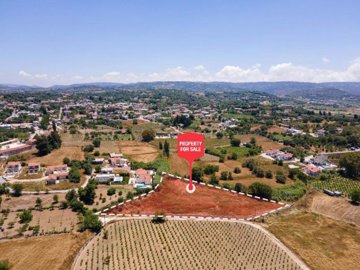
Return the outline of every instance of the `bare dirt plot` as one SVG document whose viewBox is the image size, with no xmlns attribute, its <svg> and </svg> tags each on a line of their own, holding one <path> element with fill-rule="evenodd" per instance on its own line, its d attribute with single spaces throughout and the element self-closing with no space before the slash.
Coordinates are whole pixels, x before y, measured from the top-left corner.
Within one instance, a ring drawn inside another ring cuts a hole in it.
<svg viewBox="0 0 360 270">
<path fill-rule="evenodd" d="M 178 215 L 182 214 L 187 215 L 225 217 L 247 218 L 260 215 L 271 210 L 279 208 L 278 204 L 263 201 L 217 189 L 201 185 L 196 185 L 196 191 L 191 194 L 187 193 L 185 189 L 188 182 L 177 179 L 167 177 L 156 192 L 140 200 L 136 200 L 117 207 L 108 211 L 108 213 L 125 214 L 152 214 L 158 211 L 162 211 L 169 215 L 173 214 Z"/>
<path fill-rule="evenodd" d="M 135 161 L 144 162 L 150 162 L 155 160 L 158 156 L 159 152 L 158 148 L 155 147 L 147 143 L 145 143 L 137 141 L 121 141 L 119 142 L 118 143 L 119 151 L 126 156 Z"/>
<path fill-rule="evenodd" d="M 38 163 L 43 164 L 46 166 L 56 165 L 63 164 L 63 159 L 66 157 L 70 158 L 68 159 L 83 160 L 84 158 L 84 152 L 82 151 L 80 146 L 63 146 L 59 149 L 57 149 L 53 151 L 49 154 L 45 156 L 40 157 L 36 156 L 32 156 L 28 161 L 30 163 Z"/>
<path fill-rule="evenodd" d="M 43 201 L 42 202 L 43 207 L 50 207 L 52 203 L 54 194 L 40 194 L 38 195 L 23 195 L 19 197 L 13 197 L 7 198 L 3 195 L 3 200 L 1 206 L 2 209 L 10 209 L 10 211 L 16 211 L 22 209 L 26 209 L 34 207 L 36 199 L 39 198 Z M 60 193 L 56 195 L 58 195 L 59 201 L 65 200 L 65 193 Z"/>
<path fill-rule="evenodd" d="M 32 236 L 33 232 L 29 227 L 39 226 L 39 233 L 44 234 L 56 232 L 65 232 L 76 231 L 78 228 L 78 218 L 75 212 L 73 212 L 69 209 L 60 210 L 55 208 L 54 210 L 45 209 L 41 211 L 33 210 L 32 213 L 33 216 L 28 229 L 22 233 L 25 236 Z M 7 217 L 3 216 L 0 213 L 0 218 L 4 219 L 3 231 L 0 232 L 0 238 L 12 238 L 19 235 L 19 229 L 25 224 L 20 224 L 18 216 L 19 212 L 10 212 Z"/>
<path fill-rule="evenodd" d="M 62 145 L 65 146 L 69 147 L 70 146 L 83 146 L 89 143 L 85 141 L 84 142 L 84 138 L 83 134 L 80 133 L 72 134 L 68 132 L 66 133 L 61 133 Z"/>
<path fill-rule="evenodd" d="M 313 197 L 309 208 L 313 212 L 317 213 L 333 218 L 337 220 L 341 220 L 355 224 L 360 226 L 360 206 L 356 205 L 352 205 L 347 199 L 343 198 L 339 198 L 331 197 L 325 194 L 317 192 Z"/>
<path fill-rule="evenodd" d="M 273 126 L 269 128 L 268 131 L 270 133 L 282 133 L 286 131 L 284 128 L 277 126 Z"/>
<path fill-rule="evenodd" d="M 360 258 L 359 254 L 360 246 L 360 228 L 356 226 L 340 221 L 337 221 L 317 214 L 304 212 L 297 212 L 291 214 L 268 218 L 266 221 L 268 229 L 284 243 L 295 252 L 314 270 L 339 270 L 358 269 L 360 264 Z"/>
<path fill-rule="evenodd" d="M 245 134 L 247 135 L 243 135 L 235 136 L 240 138 L 241 142 L 250 142 L 250 141 L 253 136 L 256 140 L 257 145 L 261 146 L 263 150 L 277 150 L 283 148 L 284 146 L 283 144 L 276 142 L 273 141 L 265 137 L 259 135 L 253 134 Z"/>
<path fill-rule="evenodd" d="M 68 234 L 62 234 L 46 236 L 34 237 L 26 239 L 4 241 L 0 243 L 0 260 L 9 259 L 12 270 L 21 270 L 25 269 L 30 270 L 36 270 L 51 269 L 66 270 L 70 269 L 73 260 L 76 254 L 85 243 L 91 236 L 91 235 L 87 233 Z"/>
<path fill-rule="evenodd" d="M 107 226 L 108 238 L 104 240 L 103 233 L 92 239 L 80 254 L 75 263 L 75 269 L 81 270 L 94 269 L 203 269 L 241 269 L 245 270 L 256 269 L 275 269 L 298 270 L 302 269 L 286 250 L 273 240 L 263 231 L 249 224 L 241 223 L 180 220 L 170 220 L 162 224 L 155 224 L 148 220 L 126 220 L 113 223 Z"/>
<path fill-rule="evenodd" d="M 96 195 L 95 200 L 93 205 L 86 205 L 91 209 L 95 208 L 100 209 L 108 205 L 113 202 L 117 202 L 120 198 L 126 199 L 126 195 L 129 191 L 134 192 L 134 189 L 132 185 L 98 185 L 95 191 Z M 114 195 L 110 196 L 107 195 L 107 190 L 111 187 L 116 189 L 116 193 Z M 121 195 L 119 195 L 119 191 L 121 191 Z"/>
</svg>

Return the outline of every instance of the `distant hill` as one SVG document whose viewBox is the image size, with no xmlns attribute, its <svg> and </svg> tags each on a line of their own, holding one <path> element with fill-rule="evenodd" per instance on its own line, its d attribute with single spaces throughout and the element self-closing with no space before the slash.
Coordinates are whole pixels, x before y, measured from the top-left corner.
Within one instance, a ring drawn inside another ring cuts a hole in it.
<svg viewBox="0 0 360 270">
<path fill-rule="evenodd" d="M 320 83 L 298 82 L 287 81 L 277 82 L 263 82 L 241 83 L 217 82 L 200 82 L 178 81 L 159 81 L 157 82 L 142 82 L 126 84 L 120 83 L 107 83 L 103 82 L 66 85 L 56 85 L 49 87 L 38 87 L 32 86 L 0 84 L 0 91 L 30 91 L 34 90 L 67 91 L 107 90 L 140 90 L 169 89 L 191 91 L 197 92 L 210 91 L 256 91 L 279 95 L 297 95 L 303 91 L 303 95 L 310 91 L 315 91 L 321 93 L 326 93 L 330 91 L 329 95 L 335 96 L 338 94 L 342 96 L 346 94 L 344 92 L 354 95 L 360 95 L 360 82 L 338 82 Z"/>
<path fill-rule="evenodd" d="M 324 89 L 320 89 L 302 90 L 294 91 L 288 94 L 287 95 L 294 98 L 317 99 L 341 99 L 354 97 L 355 95 L 349 93 L 345 91 L 334 88 L 322 88 Z"/>
</svg>

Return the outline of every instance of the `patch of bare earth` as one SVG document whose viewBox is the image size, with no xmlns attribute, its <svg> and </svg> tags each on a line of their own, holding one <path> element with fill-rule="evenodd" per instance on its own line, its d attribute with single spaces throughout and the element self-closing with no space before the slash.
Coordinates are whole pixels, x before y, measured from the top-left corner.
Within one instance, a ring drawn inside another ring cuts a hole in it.
<svg viewBox="0 0 360 270">
<path fill-rule="evenodd" d="M 197 184 L 195 193 L 190 194 L 186 192 L 186 188 L 187 182 L 174 178 L 166 177 L 160 187 L 153 193 L 142 199 L 133 201 L 109 210 L 108 213 L 123 214 L 152 214 L 158 211 L 164 212 L 168 215 L 185 215 L 202 216 L 225 217 L 248 218 L 260 215 L 271 210 L 279 208 L 278 204 L 272 203 L 225 191 Z"/>
<path fill-rule="evenodd" d="M 347 199 L 341 198 L 331 197 L 325 194 L 321 193 L 316 193 L 313 197 L 309 207 L 312 212 L 318 213 L 338 220 L 342 220 L 360 226 L 360 206 L 351 204 Z"/>
</svg>

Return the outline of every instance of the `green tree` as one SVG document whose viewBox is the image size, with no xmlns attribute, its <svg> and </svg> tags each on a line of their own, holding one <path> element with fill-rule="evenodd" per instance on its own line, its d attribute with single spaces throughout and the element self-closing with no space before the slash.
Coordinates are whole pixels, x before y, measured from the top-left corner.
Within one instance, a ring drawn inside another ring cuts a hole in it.
<svg viewBox="0 0 360 270">
<path fill-rule="evenodd" d="M 14 196 L 18 197 L 22 195 L 23 185 L 19 183 L 15 183 L 14 185 L 13 183 L 12 189 L 13 187 L 13 192 Z"/>
<path fill-rule="evenodd" d="M 81 175 L 79 169 L 77 167 L 73 166 L 74 167 L 71 167 L 69 174 L 69 178 L 70 182 L 77 183 L 81 182 L 80 181 Z"/>
<path fill-rule="evenodd" d="M 236 174 L 240 174 L 241 172 L 241 168 L 239 167 L 235 167 L 234 170 L 235 175 Z"/>
<path fill-rule="evenodd" d="M 39 135 L 41 136 L 36 135 L 35 140 L 36 138 L 36 147 L 38 151 L 38 155 L 43 156 L 49 154 L 51 151 L 51 147 L 49 143 L 48 138 L 44 135 Z"/>
<path fill-rule="evenodd" d="M 204 173 L 202 168 L 198 167 L 194 167 L 193 169 L 192 167 L 192 179 L 195 181 L 203 181 L 203 177 Z"/>
<path fill-rule="evenodd" d="M 219 181 L 215 174 L 212 174 L 210 178 L 210 184 L 214 185 L 218 185 L 219 183 Z"/>
<path fill-rule="evenodd" d="M 59 198 L 57 194 L 56 193 L 53 197 L 53 204 L 57 204 L 59 200 Z"/>
<path fill-rule="evenodd" d="M 110 196 L 114 195 L 116 193 L 116 189 L 112 187 L 107 190 L 107 195 Z"/>
<path fill-rule="evenodd" d="M 268 185 L 259 182 L 255 182 L 249 186 L 249 192 L 254 195 L 263 198 L 271 199 L 272 195 L 272 188 Z"/>
<path fill-rule="evenodd" d="M 60 136 L 56 131 L 52 131 L 54 132 L 51 132 L 49 136 L 47 137 L 49 146 L 50 146 L 51 150 L 55 149 L 59 149 L 61 147 L 62 143 L 62 141 Z"/>
<path fill-rule="evenodd" d="M 8 259 L 4 260 L 0 260 L 0 270 L 10 270 L 10 264 Z"/>
<path fill-rule="evenodd" d="M 22 211 L 19 215 L 19 222 L 22 224 L 31 222 L 33 216 L 30 210 L 25 209 L 25 210 Z"/>
<path fill-rule="evenodd" d="M 170 155 L 170 145 L 165 139 L 164 146 L 164 153 L 166 157 L 169 157 Z"/>
<path fill-rule="evenodd" d="M 95 190 L 96 188 L 96 184 L 92 183 L 89 182 L 86 186 L 85 188 L 79 188 L 78 192 L 79 196 L 79 199 L 85 203 L 85 204 L 90 205 L 94 203 L 95 198 L 96 194 Z"/>
<path fill-rule="evenodd" d="M 101 139 L 99 138 L 95 138 L 93 141 L 93 143 L 94 147 L 98 147 L 96 148 L 100 147 L 101 143 Z"/>
<path fill-rule="evenodd" d="M 341 156 L 340 161 L 339 163 L 341 167 L 345 169 L 345 173 L 347 177 L 355 179 L 360 179 L 360 152 L 355 152 L 357 153 L 348 153 Z"/>
<path fill-rule="evenodd" d="M 276 174 L 276 182 L 284 184 L 286 183 L 286 177 L 282 172 L 278 171 Z"/>
<path fill-rule="evenodd" d="M 155 137 L 155 131 L 152 129 L 145 129 L 142 133 L 142 140 L 146 142 L 148 142 L 152 141 Z"/>
<path fill-rule="evenodd" d="M 78 195 L 75 189 L 71 189 L 73 190 L 68 191 L 65 196 L 65 198 L 67 202 L 71 202 L 72 200 L 77 199 Z"/>
<path fill-rule="evenodd" d="M 231 142 L 231 146 L 235 147 L 239 147 L 241 142 L 240 139 L 234 138 L 232 140 L 231 138 L 230 144 Z"/>
<path fill-rule="evenodd" d="M 42 209 L 42 200 L 39 196 L 36 200 L 35 205 L 36 208 L 41 209 Z"/>
<path fill-rule="evenodd" d="M 350 198 L 353 203 L 359 203 L 360 201 L 360 189 L 355 189 L 351 191 L 349 195 L 350 195 Z"/>
</svg>

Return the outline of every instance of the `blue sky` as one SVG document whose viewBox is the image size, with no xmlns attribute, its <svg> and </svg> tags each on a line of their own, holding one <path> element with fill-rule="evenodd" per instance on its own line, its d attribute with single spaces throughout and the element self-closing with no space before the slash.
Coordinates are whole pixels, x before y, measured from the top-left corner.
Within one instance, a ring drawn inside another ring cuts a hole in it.
<svg viewBox="0 0 360 270">
<path fill-rule="evenodd" d="M 241 1 L 196 0 L 168 1 L 119 1 L 63 0 L 59 1 L 39 0 L 0 0 L 0 83 L 17 83 L 45 85 L 98 81 L 128 82 L 161 80 L 242 81 L 266 81 L 289 80 L 312 81 L 360 81 L 360 1 L 307 0 L 297 1 L 285 0 L 261 1 L 257 0 Z"/>
</svg>

